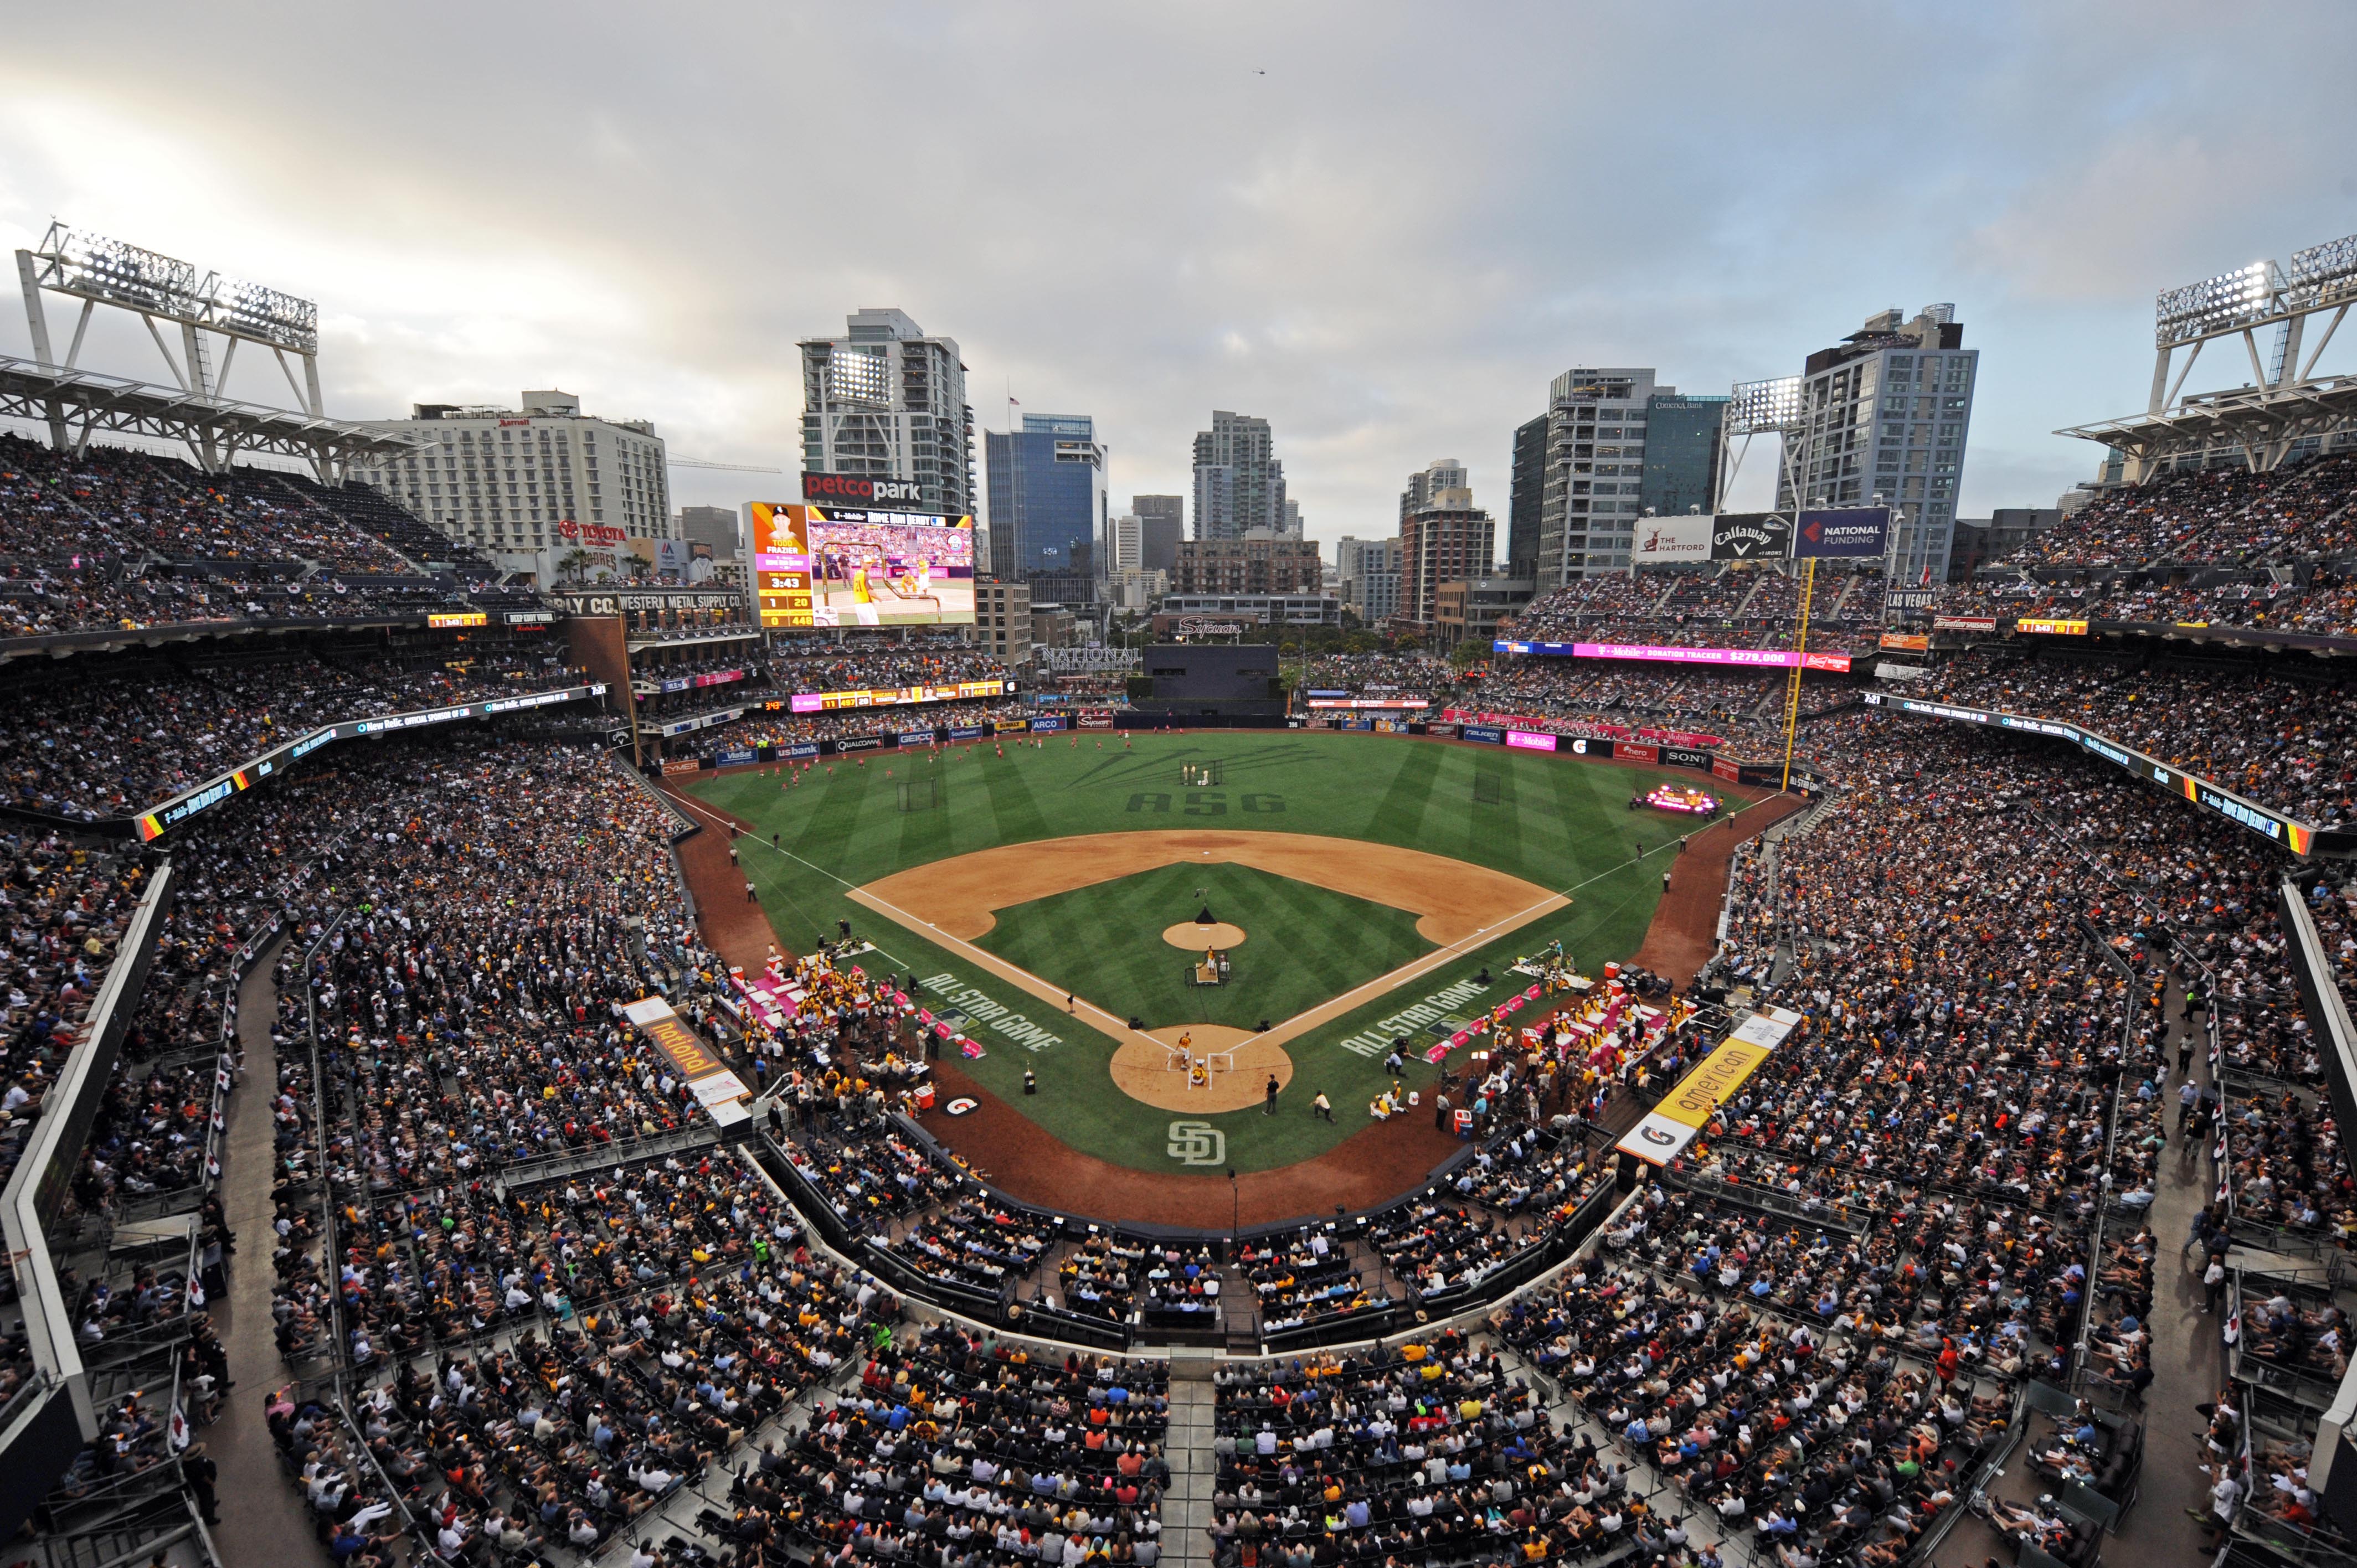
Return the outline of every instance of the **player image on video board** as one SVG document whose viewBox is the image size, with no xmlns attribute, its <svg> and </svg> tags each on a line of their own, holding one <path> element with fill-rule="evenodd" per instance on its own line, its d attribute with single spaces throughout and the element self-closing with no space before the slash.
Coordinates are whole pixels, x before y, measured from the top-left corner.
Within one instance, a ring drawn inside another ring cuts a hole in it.
<svg viewBox="0 0 2357 1568">
<path fill-rule="evenodd" d="M 817 627 L 866 627 L 972 622 L 974 615 L 973 532 L 970 519 L 933 521 L 912 514 L 839 512 L 812 508 L 806 532 L 811 561 L 813 624 Z"/>
<path fill-rule="evenodd" d="M 779 628 L 877 627 L 973 623 L 975 611 L 972 518 L 755 502 L 752 509 L 761 625 Z"/>
</svg>

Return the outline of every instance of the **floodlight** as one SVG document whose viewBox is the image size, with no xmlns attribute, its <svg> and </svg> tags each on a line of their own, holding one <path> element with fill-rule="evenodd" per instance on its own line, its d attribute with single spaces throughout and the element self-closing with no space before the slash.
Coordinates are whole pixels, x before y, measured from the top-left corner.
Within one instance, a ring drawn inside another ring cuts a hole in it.
<svg viewBox="0 0 2357 1568">
<path fill-rule="evenodd" d="M 1804 414 L 1802 377 L 1786 377 L 1734 384 L 1723 427 L 1733 435 L 1784 429 L 1799 423 Z"/>
<path fill-rule="evenodd" d="M 837 348 L 828 360 L 828 392 L 832 400 L 883 406 L 890 403 L 888 362 L 883 354 L 865 349 Z"/>
<path fill-rule="evenodd" d="M 2290 260 L 2287 287 L 2298 304 L 2311 307 L 2335 304 L 2357 295 L 2357 234 L 2294 252 Z"/>
<path fill-rule="evenodd" d="M 316 352 L 317 345 L 317 307 L 313 302 L 243 280 L 223 278 L 217 285 L 215 327 L 231 334 L 307 353 Z"/>
<path fill-rule="evenodd" d="M 2274 316 L 2284 287 L 2283 274 L 2273 261 L 2262 261 L 2160 294 L 2156 300 L 2156 345 L 2160 347 L 2209 338 Z"/>
</svg>

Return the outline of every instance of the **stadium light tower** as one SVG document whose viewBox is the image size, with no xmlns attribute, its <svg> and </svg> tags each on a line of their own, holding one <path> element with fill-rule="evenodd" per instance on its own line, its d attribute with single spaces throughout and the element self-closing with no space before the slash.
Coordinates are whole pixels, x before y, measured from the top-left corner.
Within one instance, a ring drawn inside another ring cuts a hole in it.
<svg viewBox="0 0 2357 1568">
<path fill-rule="evenodd" d="M 2270 392 L 2282 392 L 2309 379 L 2320 356 L 2357 298 L 2357 234 L 2294 252 L 2287 269 L 2268 259 L 2160 293 L 2156 298 L 2156 365 L 2147 413 L 2158 415 L 2173 405 L 2205 343 L 2224 336 L 2240 336 L 2247 351 L 2254 386 Z M 2326 311 L 2332 312 L 2321 337 L 2302 363 L 2303 340 L 2309 317 Z M 2276 339 L 2264 362 L 2255 334 L 2266 328 L 2276 328 Z M 2173 381 L 2170 378 L 2171 360 L 2179 346 L 2190 349 Z"/>
<path fill-rule="evenodd" d="M 264 285 L 199 270 L 191 263 L 53 220 L 38 248 L 16 252 L 35 357 L 43 369 L 75 370 L 91 316 L 102 304 L 139 315 L 181 392 L 207 403 L 221 402 L 221 390 L 240 342 L 253 343 L 274 353 L 303 413 L 324 417 L 317 369 L 317 307 L 314 303 Z M 64 359 L 54 353 L 41 295 L 46 290 L 80 299 L 82 306 Z M 157 323 L 178 327 L 182 354 L 176 360 Z M 208 332 L 227 340 L 216 367 Z M 300 380 L 289 356 L 301 363 Z"/>
<path fill-rule="evenodd" d="M 1789 376 L 1734 384 L 1723 422 L 1720 446 L 1723 470 L 1717 492 L 1723 499 L 1729 491 L 1755 435 L 1776 435 L 1780 439 L 1780 471 L 1793 494 L 1800 493 L 1799 476 L 1791 469 L 1795 435 L 1805 422 L 1802 377 Z M 1743 437 L 1739 449 L 1725 439 L 1728 435 Z"/>
</svg>

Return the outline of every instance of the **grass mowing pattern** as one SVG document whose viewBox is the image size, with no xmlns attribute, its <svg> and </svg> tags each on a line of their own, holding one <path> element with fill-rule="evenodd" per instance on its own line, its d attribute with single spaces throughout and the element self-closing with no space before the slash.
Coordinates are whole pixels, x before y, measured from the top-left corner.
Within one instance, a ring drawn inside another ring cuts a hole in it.
<svg viewBox="0 0 2357 1568">
<path fill-rule="evenodd" d="M 1148 1028 L 1202 1022 L 1248 1029 L 1283 1020 L 1404 964 L 1435 946 L 1417 934 L 1415 915 L 1240 865 L 1175 865 L 1001 909 L 996 926 L 975 944 L 1125 1018 L 1141 1016 Z M 1190 919 L 1204 900 L 1218 919 L 1243 928 L 1248 940 L 1232 951 L 1230 981 L 1217 988 L 1189 985 L 1183 972 L 1201 953 L 1183 951 L 1162 940 L 1165 927 Z"/>
<path fill-rule="evenodd" d="M 834 933 L 838 918 L 877 942 L 895 971 L 952 975 L 1060 1038 L 1033 1051 L 982 1029 L 988 1055 L 967 1069 L 1048 1131 L 1087 1154 L 1139 1169 L 1179 1172 L 1166 1152 L 1168 1115 L 1129 1100 L 1109 1079 L 1114 1041 L 842 896 L 852 887 L 908 866 L 1008 843 L 1090 832 L 1184 828 L 1291 831 L 1406 845 L 1499 868 L 1552 890 L 1573 890 L 1574 903 L 1286 1045 L 1299 1076 L 1276 1118 L 1250 1110 L 1205 1118 L 1226 1133 L 1227 1162 L 1240 1170 L 1274 1169 L 1314 1155 L 1364 1126 L 1363 1106 L 1383 1086 L 1382 1060 L 1342 1049 L 1340 1042 L 1486 966 L 1501 978 L 1514 957 L 1558 939 L 1589 972 L 1637 950 L 1660 894 L 1660 877 L 1687 822 L 1626 809 L 1630 794 L 1690 774 L 1595 766 L 1567 756 L 1512 753 L 1359 732 L 1242 732 L 1176 735 L 1049 736 L 1044 747 L 1009 744 L 1001 757 L 989 741 L 931 752 L 875 752 L 823 761 L 790 789 L 771 769 L 702 779 L 692 792 L 758 825 L 742 843 L 742 864 L 783 944 L 798 951 Z M 895 785 L 914 769 L 934 774 L 942 796 L 933 811 L 900 812 Z M 1190 790 L 1179 783 L 1180 763 L 1216 757 L 1226 765 L 1222 787 Z M 1304 929 L 1284 944 L 1304 964 L 1324 961 L 1303 950 L 1321 939 L 1346 950 L 1357 931 Z M 1308 1116 L 1308 1098 L 1322 1088 L 1339 1109 L 1335 1126 Z M 1477 769 L 1502 781 L 1500 804 L 1474 803 Z M 1129 943 L 1168 962 L 1158 923 Z M 1018 1091 L 1024 1068 L 1037 1069 L 1041 1093 L 1027 1100 Z M 1257 930 L 1239 961 L 1262 962 Z M 1071 988 L 1103 1004 L 1092 984 L 1074 979 Z M 1418 1064 L 1410 1083 L 1427 1085 L 1432 1072 Z"/>
</svg>

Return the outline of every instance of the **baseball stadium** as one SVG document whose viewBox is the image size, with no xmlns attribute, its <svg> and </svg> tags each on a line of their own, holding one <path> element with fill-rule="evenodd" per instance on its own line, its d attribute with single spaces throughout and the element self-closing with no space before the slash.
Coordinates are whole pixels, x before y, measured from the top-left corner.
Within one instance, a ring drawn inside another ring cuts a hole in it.
<svg viewBox="0 0 2357 1568">
<path fill-rule="evenodd" d="M 2156 290 L 2152 365 L 2080 408 L 2077 381 L 1982 376 L 1958 308 L 1758 311 L 1727 363 L 1771 333 L 1805 373 L 1680 394 L 1644 371 L 1572 366 L 1511 429 L 1512 504 L 1493 518 L 1454 458 L 1414 471 L 1383 539 L 1305 537 L 1298 503 L 1320 463 L 1397 438 L 1357 412 L 1293 443 L 1289 500 L 1269 421 L 1220 408 L 1191 450 L 1196 490 L 1113 505 L 1093 418 L 1022 413 L 996 342 L 1006 428 L 976 427 L 963 349 L 894 308 L 814 311 L 791 279 L 801 374 L 759 370 L 780 466 L 686 456 L 636 410 L 554 389 L 387 410 L 412 340 L 468 358 L 432 396 L 556 375 L 523 327 L 434 332 L 387 303 L 377 267 L 319 303 L 58 219 L 16 236 L 25 319 L 0 347 L 0 1568 L 2100 1568 L 2104 1561 L 2317 1568 L 2357 1564 L 2357 1170 L 2339 1123 L 2357 1109 L 2357 381 L 2326 358 L 2357 295 L 2357 236 Z M 2084 481 L 2055 505 L 1956 513 L 1973 399 L 2030 403 Z M 2023 331 L 2126 319 L 2042 294 Z M 625 136 L 600 124 L 588 163 L 644 176 Z M 721 494 L 736 506 L 672 508 L 674 470 Z M 2201 229 L 2174 242 L 2230 260 L 2246 241 Z M 16 207 L 60 177 L 27 157 Z"/>
<path fill-rule="evenodd" d="M 1666 780 L 1655 770 L 1467 744 L 1405 745 L 1372 735 L 1289 731 L 1050 733 L 729 770 L 686 790 L 688 814 L 728 835 L 737 855 L 705 899 L 719 909 L 738 869 L 759 900 L 723 950 L 757 969 L 780 942 L 824 947 L 846 928 L 866 944 L 864 967 L 896 978 L 929 1034 L 937 1105 L 971 1100 L 973 1111 L 929 1123 L 944 1146 L 1011 1193 L 1088 1215 L 1211 1228 L 1248 1211 L 1255 1223 L 1377 1207 L 1422 1183 L 1458 1145 L 1451 1118 L 1478 1100 L 1480 1075 L 1452 1067 L 1564 1010 L 1607 1011 L 1623 965 L 1695 966 L 1707 952 L 1731 846 L 1792 808 L 1755 789 L 1709 823 L 1631 806 Z"/>
</svg>

